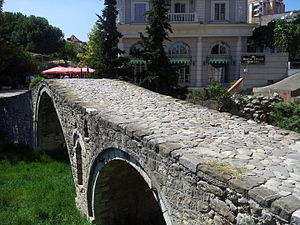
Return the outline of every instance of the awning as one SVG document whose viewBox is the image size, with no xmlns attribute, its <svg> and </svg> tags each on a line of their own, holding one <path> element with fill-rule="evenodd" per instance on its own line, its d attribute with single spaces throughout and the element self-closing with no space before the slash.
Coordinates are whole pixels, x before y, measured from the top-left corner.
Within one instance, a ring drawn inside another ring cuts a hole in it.
<svg viewBox="0 0 300 225">
<path fill-rule="evenodd" d="M 191 64 L 192 62 L 191 58 L 171 58 L 169 59 L 171 64 Z M 146 61 L 141 59 L 131 59 L 130 62 L 132 64 L 146 64 Z"/>
<path fill-rule="evenodd" d="M 173 64 L 191 64 L 192 62 L 191 58 L 170 58 L 170 63 Z"/>
<path fill-rule="evenodd" d="M 132 64 L 146 64 L 146 61 L 141 59 L 131 59 L 130 62 Z"/>
<path fill-rule="evenodd" d="M 222 65 L 227 64 L 231 62 L 231 58 L 227 57 L 210 57 L 212 58 L 208 58 L 208 63 L 212 65 L 217 65 L 215 64 L 219 65 Z"/>
</svg>

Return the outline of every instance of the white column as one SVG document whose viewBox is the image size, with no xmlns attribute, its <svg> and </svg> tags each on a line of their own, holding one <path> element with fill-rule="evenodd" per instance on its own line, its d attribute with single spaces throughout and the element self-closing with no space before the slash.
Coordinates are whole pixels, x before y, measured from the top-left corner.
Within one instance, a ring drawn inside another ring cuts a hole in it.
<svg viewBox="0 0 300 225">
<path fill-rule="evenodd" d="M 123 38 L 122 38 L 120 39 L 119 40 L 118 47 L 119 49 L 124 51 L 124 47 Z"/>
<path fill-rule="evenodd" d="M 203 72 L 202 74 L 203 58 L 203 50 L 202 37 L 198 37 L 197 43 L 197 47 L 196 52 L 197 50 L 196 63 L 196 87 L 200 87 L 202 86 Z"/>
<path fill-rule="evenodd" d="M 205 0 L 194 0 L 196 8 L 195 6 L 195 12 L 196 16 L 195 20 L 197 20 L 194 22 L 204 22 L 205 18 Z"/>
<path fill-rule="evenodd" d="M 120 18 L 121 20 L 121 24 L 125 24 L 126 23 L 125 19 L 126 21 L 126 8 L 125 1 L 127 0 L 121 0 L 121 7 L 122 15 L 121 13 L 122 17 Z"/>
<path fill-rule="evenodd" d="M 242 44 L 242 39 L 239 35 L 237 42 L 236 50 L 235 65 L 235 79 L 239 79 L 240 77 L 240 70 L 241 60 Z"/>
</svg>

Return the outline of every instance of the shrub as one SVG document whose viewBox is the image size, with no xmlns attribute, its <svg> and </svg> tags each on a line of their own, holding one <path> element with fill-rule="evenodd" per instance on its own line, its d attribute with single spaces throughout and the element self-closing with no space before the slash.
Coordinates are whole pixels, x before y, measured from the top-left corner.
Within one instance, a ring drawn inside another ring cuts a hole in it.
<svg viewBox="0 0 300 225">
<path fill-rule="evenodd" d="M 199 100 L 201 101 L 214 100 L 218 100 L 224 96 L 227 95 L 227 89 L 222 87 L 220 83 L 215 83 L 210 85 L 206 88 L 205 88 L 203 92 L 197 91 L 193 93 L 190 93 L 187 98 L 189 99 L 187 100 L 195 101 Z"/>
<path fill-rule="evenodd" d="M 45 79 L 42 77 L 37 77 L 35 78 L 34 78 L 30 81 L 29 88 L 30 89 L 31 89 L 40 81 Z"/>
<path fill-rule="evenodd" d="M 300 133 L 300 104 L 298 103 L 279 103 L 274 106 L 274 111 L 272 114 L 273 118 L 272 123 L 273 125 L 277 126 Z"/>
</svg>

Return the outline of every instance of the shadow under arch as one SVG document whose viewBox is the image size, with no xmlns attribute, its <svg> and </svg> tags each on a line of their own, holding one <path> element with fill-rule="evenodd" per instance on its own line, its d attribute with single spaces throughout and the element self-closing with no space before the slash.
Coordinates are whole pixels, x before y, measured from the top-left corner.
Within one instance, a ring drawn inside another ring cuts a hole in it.
<svg viewBox="0 0 300 225">
<path fill-rule="evenodd" d="M 35 148 L 38 150 L 44 151 L 51 155 L 55 158 L 59 160 L 63 160 L 64 161 L 69 162 L 68 152 L 66 148 L 66 144 L 65 139 L 60 121 L 50 94 L 45 87 L 41 87 L 38 98 L 37 103 L 35 110 Z"/>
<path fill-rule="evenodd" d="M 126 225 L 130 224 L 139 225 L 172 225 L 171 221 L 164 204 L 160 198 L 155 188 L 152 187 L 150 178 L 135 159 L 126 152 L 116 149 L 108 149 L 103 152 L 94 160 L 90 172 L 88 188 L 88 212 L 94 223 L 100 225 L 104 224 L 107 225 Z"/>
</svg>

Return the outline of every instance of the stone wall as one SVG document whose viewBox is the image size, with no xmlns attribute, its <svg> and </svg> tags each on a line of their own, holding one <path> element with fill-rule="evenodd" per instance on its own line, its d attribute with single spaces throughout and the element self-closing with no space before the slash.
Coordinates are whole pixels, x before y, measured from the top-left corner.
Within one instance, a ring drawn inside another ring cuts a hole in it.
<svg viewBox="0 0 300 225">
<path fill-rule="evenodd" d="M 40 118 L 46 128 L 54 119 L 41 119 L 38 115 L 44 101 L 39 101 L 46 94 L 51 98 L 69 154 L 77 193 L 76 202 L 78 208 L 92 220 L 97 223 L 109 215 L 114 215 L 107 225 L 122 224 L 129 224 L 125 216 L 119 213 L 114 202 L 135 201 L 131 192 L 125 192 L 138 180 L 130 179 L 125 185 L 123 177 L 133 173 L 126 172 L 128 167 L 132 167 L 144 182 L 145 201 L 140 202 L 142 195 L 137 191 L 136 205 L 142 204 L 137 210 L 147 209 L 149 213 L 156 215 L 158 209 L 143 207 L 154 204 L 148 194 L 152 194 L 155 198 L 165 221 L 156 221 L 158 225 L 238 224 L 243 225 L 249 224 L 272 225 L 300 224 L 299 215 L 300 202 L 299 195 L 300 168 L 297 158 L 300 154 L 300 135 L 272 127 L 252 123 L 227 113 L 221 113 L 148 91 L 144 89 L 124 82 L 107 80 L 69 80 L 41 81 L 33 91 L 34 118 L 39 118 L 36 122 L 37 128 Z M 147 216 L 144 211 L 137 211 L 136 215 Z M 49 143 L 56 135 L 49 135 Z M 148 225 L 151 221 L 147 221 L 142 225 Z M 116 162 L 122 161 L 122 165 Z"/>
<path fill-rule="evenodd" d="M 26 144 L 27 145 L 32 146 L 33 142 L 33 131 L 32 127 L 33 123 L 32 118 L 31 91 L 26 92 L 26 93 L 8 97 L 0 97 L 0 139 L 10 142 Z"/>
</svg>

